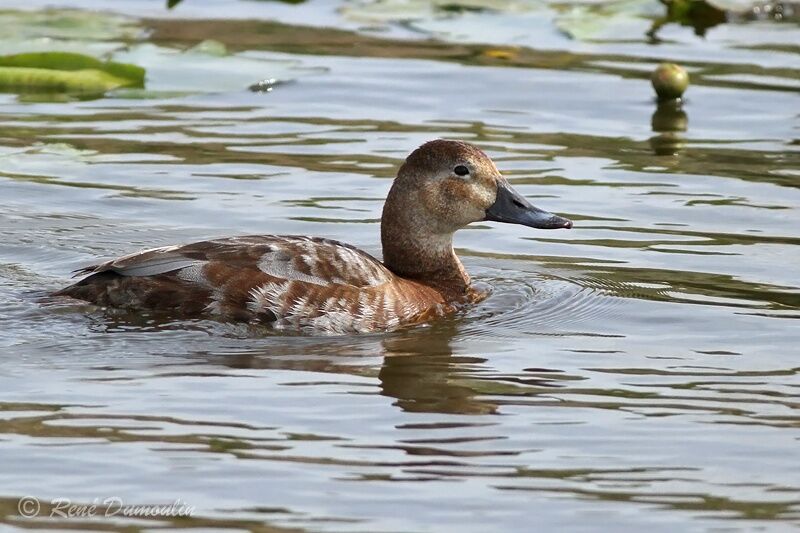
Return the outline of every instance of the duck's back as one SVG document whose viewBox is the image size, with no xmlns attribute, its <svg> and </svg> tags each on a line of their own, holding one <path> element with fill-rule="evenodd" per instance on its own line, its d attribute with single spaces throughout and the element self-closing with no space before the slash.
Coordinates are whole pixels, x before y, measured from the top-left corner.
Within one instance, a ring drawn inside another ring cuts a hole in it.
<svg viewBox="0 0 800 533">
<path fill-rule="evenodd" d="M 332 333 L 359 332 L 393 328 L 430 314 L 443 303 L 440 295 L 431 288 L 397 277 L 375 258 L 352 246 L 333 240 L 296 236 L 267 236 L 236 237 L 151 249 L 82 269 L 77 274 L 89 274 L 83 280 L 57 293 L 105 306 L 176 312 L 182 316 L 211 316 L 231 320 L 269 322 L 277 328 L 310 329 Z"/>
</svg>

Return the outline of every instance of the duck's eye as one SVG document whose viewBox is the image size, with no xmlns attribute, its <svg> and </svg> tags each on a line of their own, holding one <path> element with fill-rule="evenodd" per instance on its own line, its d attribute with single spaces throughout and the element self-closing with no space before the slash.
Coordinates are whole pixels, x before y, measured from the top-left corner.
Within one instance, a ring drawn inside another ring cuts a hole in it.
<svg viewBox="0 0 800 533">
<path fill-rule="evenodd" d="M 464 165 L 458 165 L 453 170 L 456 175 L 461 176 L 465 176 L 469 173 L 469 169 Z"/>
</svg>

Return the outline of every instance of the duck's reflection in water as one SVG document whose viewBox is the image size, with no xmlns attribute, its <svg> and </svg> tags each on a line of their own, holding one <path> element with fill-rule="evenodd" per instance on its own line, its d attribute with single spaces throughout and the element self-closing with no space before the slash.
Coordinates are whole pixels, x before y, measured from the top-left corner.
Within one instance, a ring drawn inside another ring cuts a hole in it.
<svg viewBox="0 0 800 533">
<path fill-rule="evenodd" d="M 408 412 L 431 412 L 457 414 L 491 414 L 497 412 L 496 404 L 480 398 L 471 383 L 471 377 L 485 369 L 486 358 L 475 356 L 453 355 L 452 342 L 458 331 L 456 322 L 448 321 L 426 328 L 419 328 L 404 335 L 390 336 L 383 340 L 384 360 L 378 374 L 382 394 L 396 399 L 395 405 Z"/>
<path fill-rule="evenodd" d="M 556 386 L 562 386 L 564 377 L 559 371 L 542 369 L 523 380 L 500 374 L 487 364 L 487 358 L 471 353 L 456 353 L 453 341 L 464 336 L 458 319 L 440 321 L 430 326 L 416 327 L 386 334 L 340 337 L 267 337 L 259 348 L 218 350 L 190 355 L 195 365 L 197 356 L 213 367 L 221 365 L 235 369 L 268 369 L 358 376 L 377 380 L 379 394 L 394 399 L 393 404 L 404 411 L 452 414 L 497 414 L 499 405 Z M 343 386 L 350 388 L 354 384 L 348 380 Z"/>
<path fill-rule="evenodd" d="M 459 414 L 488 414 L 496 412 L 497 406 L 492 402 L 481 398 L 474 385 L 482 382 L 476 375 L 489 372 L 485 358 L 473 355 L 453 355 L 452 342 L 458 332 L 457 320 L 445 320 L 433 326 L 417 327 L 386 334 L 343 337 L 267 337 L 259 348 L 220 350 L 191 354 L 191 360 L 199 357 L 212 366 L 222 365 L 234 369 L 269 369 L 352 375 L 377 378 L 380 394 L 397 399 L 393 404 L 408 412 L 433 412 Z"/>
</svg>

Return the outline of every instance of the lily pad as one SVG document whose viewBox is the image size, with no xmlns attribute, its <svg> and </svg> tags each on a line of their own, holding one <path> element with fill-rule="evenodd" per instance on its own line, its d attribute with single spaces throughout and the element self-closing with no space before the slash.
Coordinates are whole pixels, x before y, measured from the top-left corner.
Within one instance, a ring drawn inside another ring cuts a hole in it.
<svg viewBox="0 0 800 533">
<path fill-rule="evenodd" d="M 116 39 L 127 40 L 137 39 L 144 36 L 144 30 L 134 19 L 124 16 L 95 11 L 86 11 L 46 9 L 35 11 L 18 11 L 4 10 L 0 11 L 0 25 L 3 29 L 0 39 L 4 43 L 18 41 L 31 41 L 40 39 L 55 40 L 66 40 L 95 41 Z"/>
<path fill-rule="evenodd" d="M 570 38 L 583 41 L 604 40 L 636 39 L 644 33 L 650 25 L 650 20 L 663 12 L 662 6 L 654 0 L 617 0 L 615 1 L 573 5 L 563 10 L 556 19 L 556 27 Z"/>
<path fill-rule="evenodd" d="M 35 52 L 15 54 L 0 57 L 0 67 L 14 67 L 68 71 L 98 70 L 134 85 L 144 85 L 145 69 L 136 65 L 109 61 L 102 61 L 94 57 L 76 53 L 66 52 Z"/>
<path fill-rule="evenodd" d="M 114 62 L 104 62 L 96 58 L 80 54 L 65 52 L 35 52 L 0 56 L 0 89 L 27 92 L 45 91 L 76 93 L 103 93 L 113 89 L 125 86 L 143 86 L 145 70 L 138 66 Z"/>
<path fill-rule="evenodd" d="M 414 20 L 423 20 L 442 17 L 451 17 L 466 13 L 485 12 L 510 12 L 527 11 L 531 7 L 514 0 L 359 0 L 352 4 L 343 6 L 340 11 L 345 17 L 358 22 L 378 23 L 397 22 L 406 22 Z"/>
<path fill-rule="evenodd" d="M 189 49 L 187 52 L 205 54 L 218 57 L 223 57 L 229 54 L 225 44 L 215 40 L 209 39 L 201 42 Z"/>
<path fill-rule="evenodd" d="M 275 1 L 286 4 L 301 4 L 307 0 L 266 0 L 269 1 Z M 172 9 L 182 2 L 182 0 L 167 0 L 166 5 L 166 9 Z"/>
<path fill-rule="evenodd" d="M 102 93 L 129 84 L 128 80 L 121 79 L 102 71 L 91 69 L 71 71 L 62 71 L 46 69 L 15 67 L 2 67 L 0 71 L 0 89 L 8 89 L 26 92 L 31 91 L 47 91 L 77 93 Z"/>
</svg>

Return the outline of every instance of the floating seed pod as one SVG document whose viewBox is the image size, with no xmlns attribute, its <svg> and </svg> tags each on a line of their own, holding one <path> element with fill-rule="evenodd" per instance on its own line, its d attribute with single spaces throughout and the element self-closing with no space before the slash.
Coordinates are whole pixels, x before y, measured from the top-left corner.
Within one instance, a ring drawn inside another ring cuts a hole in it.
<svg viewBox="0 0 800 533">
<path fill-rule="evenodd" d="M 654 71 L 651 76 L 651 82 L 658 96 L 659 100 L 668 100 L 681 98 L 689 84 L 689 76 L 685 69 L 678 65 L 673 63 L 661 63 Z"/>
</svg>

